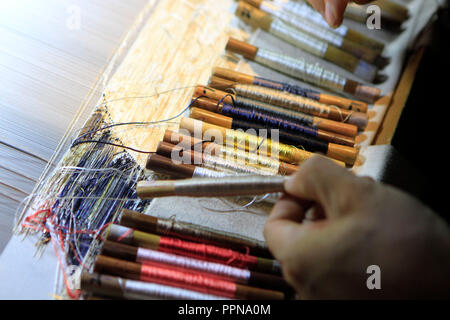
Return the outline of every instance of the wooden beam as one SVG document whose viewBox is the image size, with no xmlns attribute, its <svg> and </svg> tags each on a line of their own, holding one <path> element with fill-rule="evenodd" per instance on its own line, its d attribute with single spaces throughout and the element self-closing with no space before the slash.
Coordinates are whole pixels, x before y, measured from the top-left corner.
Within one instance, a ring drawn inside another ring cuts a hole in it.
<svg viewBox="0 0 450 320">
<path fill-rule="evenodd" d="M 393 97 L 392 102 L 387 111 L 377 134 L 374 141 L 373 145 L 386 145 L 391 143 L 398 125 L 400 118 L 410 93 L 417 71 L 426 49 L 422 47 L 411 55 Z"/>
</svg>

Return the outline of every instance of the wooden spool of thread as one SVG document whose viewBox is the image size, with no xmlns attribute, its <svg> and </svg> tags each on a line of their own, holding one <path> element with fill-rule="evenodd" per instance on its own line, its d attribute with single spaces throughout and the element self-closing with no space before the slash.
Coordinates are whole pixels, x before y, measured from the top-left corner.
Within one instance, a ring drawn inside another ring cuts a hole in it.
<svg viewBox="0 0 450 320">
<path fill-rule="evenodd" d="M 337 133 L 351 137 L 355 137 L 358 132 L 358 128 L 355 124 L 347 123 L 325 118 L 327 112 L 332 109 L 334 110 L 333 115 L 340 119 L 344 118 L 344 113 L 340 113 L 332 108 L 325 106 L 319 105 L 317 109 L 304 108 L 304 112 L 287 108 L 283 106 L 274 106 L 270 108 L 271 104 L 270 104 L 259 101 L 253 104 L 256 106 L 263 106 L 259 109 L 267 110 L 271 110 L 271 114 L 283 117 L 292 118 L 292 113 L 298 113 L 298 117 L 310 126 L 323 130 Z M 200 97 L 204 97 L 231 105 L 235 104 L 240 107 L 248 105 L 240 102 L 244 99 L 242 99 L 238 96 L 222 91 L 216 89 L 203 86 L 197 86 L 194 95 L 195 98 Z M 358 122 L 362 126 L 366 123 L 367 115 L 358 112 L 353 118 L 354 122 Z M 350 112 L 345 110 L 342 110 L 349 119 Z M 317 116 L 318 113 L 322 116 Z"/>
<path fill-rule="evenodd" d="M 359 130 L 364 130 L 368 122 L 368 115 L 364 113 L 346 110 L 340 108 L 319 103 L 313 100 L 273 89 L 250 85 L 240 85 L 234 88 L 238 91 L 239 96 L 244 96 L 251 99 L 263 102 L 297 112 L 303 112 L 314 116 L 339 122 L 347 123 L 356 126 Z M 198 86 L 195 92 L 195 96 L 199 96 L 206 90 L 205 87 Z M 223 92 L 219 92 L 214 95 L 223 94 Z"/>
<path fill-rule="evenodd" d="M 185 178 L 202 177 L 213 177 L 220 178 L 233 174 L 229 173 L 221 172 L 189 164 L 181 163 L 176 163 L 170 158 L 162 156 L 158 154 L 150 154 L 147 159 L 146 165 L 146 169 L 151 170 L 157 173 L 167 175 L 173 178 L 181 179 Z"/>
<path fill-rule="evenodd" d="M 220 67 L 215 67 L 213 70 L 213 76 L 210 80 L 210 86 L 223 91 L 230 88 L 237 84 L 241 84 L 256 85 L 287 92 L 305 97 L 319 102 L 325 104 L 337 106 L 344 109 L 362 112 L 367 112 L 368 108 L 368 104 L 364 102 L 349 99 L 333 95 L 326 94 L 300 86 L 271 80 L 243 73 Z"/>
<path fill-rule="evenodd" d="M 139 281 L 122 278 L 104 274 L 83 272 L 81 276 L 80 285 L 82 292 L 94 294 L 87 299 L 90 300 L 106 300 L 115 299 L 138 300 L 171 299 L 196 300 L 221 300 L 227 298 L 169 286 L 153 283 Z"/>
<path fill-rule="evenodd" d="M 241 252 L 245 252 L 249 250 L 250 254 L 262 257 L 273 258 L 264 241 L 249 238 L 239 235 L 185 222 L 177 221 L 173 219 L 167 219 L 137 212 L 123 208 L 120 220 L 121 225 L 144 232 L 174 237 L 186 240 L 211 244 L 224 247 L 228 247 Z"/>
<path fill-rule="evenodd" d="M 392 32 L 400 32 L 402 29 L 402 25 L 408 18 L 407 16 L 403 16 L 402 13 L 396 11 L 393 6 L 391 6 L 387 3 L 393 3 L 389 1 L 380 1 L 373 3 L 379 6 L 381 10 L 381 16 L 380 20 L 381 24 L 381 29 L 388 30 Z M 359 22 L 365 24 L 372 13 L 367 13 L 367 6 L 361 6 L 350 2 L 344 14 L 345 18 Z"/>
<path fill-rule="evenodd" d="M 236 267 L 245 268 L 250 270 L 275 274 L 281 274 L 280 264 L 275 260 L 244 254 L 234 250 L 206 244 L 201 244 L 170 237 L 157 235 L 143 232 L 115 224 L 108 226 L 107 236 L 107 240 L 114 241 L 126 244 L 158 251 L 185 256 L 206 261 L 225 264 Z M 168 186 L 172 183 L 175 183 L 175 191 L 179 191 L 184 188 L 179 184 L 184 182 L 191 185 L 204 180 L 207 184 L 210 179 L 188 179 L 172 181 L 170 180 L 156 181 L 140 181 L 137 190 L 139 196 L 143 199 L 148 195 L 149 187 L 154 191 L 157 186 L 163 185 Z M 271 189 L 280 182 L 281 177 L 276 180 L 274 176 L 270 179 L 262 180 L 265 176 L 254 177 L 254 182 L 262 181 L 266 182 L 265 189 Z M 248 181 L 250 177 L 246 177 L 244 180 Z"/>
<path fill-rule="evenodd" d="M 353 147 L 355 144 L 355 139 L 351 137 L 330 132 L 313 127 L 308 126 L 300 123 L 255 110 L 249 110 L 233 106 L 210 99 L 206 98 L 197 98 L 192 101 L 192 106 L 200 108 L 212 112 L 219 113 L 227 117 L 243 120 L 265 126 L 269 129 L 279 129 L 294 134 L 310 136 L 324 141 Z"/>
<path fill-rule="evenodd" d="M 162 141 L 158 145 L 156 153 L 160 155 L 169 158 L 173 157 L 175 155 L 176 158 L 187 160 L 188 163 L 192 163 L 195 165 L 201 165 L 207 168 L 214 170 L 226 172 L 231 172 L 235 174 L 248 175 L 272 175 L 279 174 L 270 168 L 264 167 L 248 166 L 244 163 L 235 161 L 232 159 L 227 159 L 210 155 L 205 152 L 197 152 L 193 150 L 187 149 Z"/>
<path fill-rule="evenodd" d="M 395 15 L 398 20 L 404 21 L 408 20 L 410 16 L 409 11 L 409 9 L 405 6 L 399 3 L 393 2 L 395 1 L 385 0 L 378 0 L 373 2 L 373 4 L 378 5 L 381 9 L 381 10 L 390 14 L 394 17 Z"/>
<path fill-rule="evenodd" d="M 346 146 L 332 143 L 325 142 L 312 138 L 307 138 L 285 132 L 279 131 L 279 140 L 284 143 L 293 144 L 298 147 L 302 147 L 309 151 L 322 153 L 330 158 L 345 162 L 346 164 L 350 165 L 354 164 L 358 155 L 358 152 L 356 148 Z M 247 130 L 255 127 L 255 124 L 251 123 L 246 123 L 242 121 L 237 121 L 232 118 L 197 108 L 192 108 L 190 116 L 191 118 L 230 129 L 240 129 Z M 258 129 L 263 129 L 265 128 L 262 124 Z"/>
<path fill-rule="evenodd" d="M 201 275 L 197 273 L 193 273 L 151 265 L 145 265 L 103 256 L 98 256 L 94 266 L 94 271 L 98 273 L 105 273 L 130 279 L 172 286 L 185 289 L 229 298 L 240 299 L 269 299 L 280 300 L 284 299 L 284 294 L 280 292 L 264 289 L 251 287 L 235 283 Z"/>
<path fill-rule="evenodd" d="M 138 196 L 142 199 L 148 199 L 160 197 L 182 196 L 189 197 L 227 197 L 267 195 L 265 194 L 284 192 L 284 177 L 278 176 L 235 176 L 220 179 L 208 178 L 196 179 L 196 178 L 181 180 L 140 181 L 137 186 L 137 190 Z"/>
<path fill-rule="evenodd" d="M 378 99 L 381 93 L 380 89 L 370 86 L 365 85 L 356 81 L 346 78 L 334 72 L 327 70 L 320 66 L 311 64 L 302 60 L 286 56 L 283 56 L 278 53 L 267 50 L 260 49 L 245 42 L 230 38 L 225 49 L 232 52 L 243 55 L 247 59 L 263 64 L 277 71 L 307 82 L 318 85 L 330 90 L 348 93 L 366 102 L 373 103 Z M 322 78 L 324 74 L 328 74 L 326 78 Z M 297 67 L 301 67 L 300 71 Z M 315 70 L 310 72 L 307 70 Z"/>
<path fill-rule="evenodd" d="M 316 155 L 316 154 L 281 143 L 276 143 L 267 138 L 253 135 L 240 131 L 228 129 L 215 125 L 210 124 L 197 120 L 189 118 L 182 118 L 180 122 L 180 128 L 187 130 L 192 134 L 200 132 L 202 133 L 204 137 L 208 137 L 219 144 L 230 145 L 234 144 L 236 147 L 247 151 L 250 150 L 254 151 L 259 154 L 263 154 L 272 157 L 277 157 L 282 161 L 294 164 L 299 164 Z M 329 159 L 340 165 L 345 167 L 345 163 L 335 159 Z"/>
<path fill-rule="evenodd" d="M 231 176 L 252 176 L 249 174 L 244 174 L 234 171 L 218 171 L 198 166 L 181 163 L 176 163 L 170 158 L 165 157 L 158 154 L 150 154 L 147 159 L 146 168 L 147 169 L 157 173 L 167 175 L 176 179 L 199 178 L 203 179 L 208 178 L 222 179 Z M 263 199 L 264 202 L 275 203 L 279 197 L 278 195 L 269 195 Z M 257 175 L 261 175 L 260 171 Z"/>
<path fill-rule="evenodd" d="M 260 28 L 285 41 L 315 56 L 319 57 L 336 65 L 352 73 L 363 80 L 369 82 L 373 82 L 378 72 L 378 68 L 363 60 L 357 58 L 353 55 L 342 50 L 324 41 L 315 38 L 291 26 L 248 4 L 240 1 L 235 13 L 241 20 L 254 27 Z"/>
<path fill-rule="evenodd" d="M 290 291 L 290 287 L 280 276 L 272 275 L 224 265 L 181 256 L 128 245 L 110 241 L 106 241 L 103 245 L 101 255 L 123 260 L 144 264 L 149 264 L 183 270 L 188 272 L 197 273 L 227 281 L 238 283 L 255 287 L 285 292 Z"/>
<path fill-rule="evenodd" d="M 279 6 L 270 1 L 258 0 L 244 0 L 249 4 L 265 12 L 283 20 L 289 23 L 298 29 L 307 31 L 312 35 L 329 42 L 345 51 L 350 53 L 369 62 L 373 63 L 383 50 L 385 45 L 383 43 L 345 26 L 342 26 L 337 29 L 332 29 L 324 19 L 318 14 L 313 9 L 309 11 L 308 19 L 303 15 L 299 17 L 289 10 L 296 9 L 291 6 L 285 5 Z M 328 31 L 328 33 L 324 32 L 323 30 Z M 304 8 L 299 9 L 304 11 Z M 304 25 L 306 21 L 307 26 Z"/>
<path fill-rule="evenodd" d="M 238 96 L 232 96 L 218 90 L 213 90 L 209 89 L 202 91 L 207 93 L 196 97 L 194 100 L 205 98 L 216 101 L 216 105 L 221 105 L 220 101 L 230 106 L 234 106 L 238 110 L 242 110 L 248 112 L 257 112 L 265 115 L 312 128 L 318 129 L 343 136 L 353 138 L 358 134 L 358 129 L 355 125 L 336 121 L 314 116 L 312 115 L 297 111 L 291 110 L 259 101 Z M 239 116 L 238 112 L 234 112 L 235 117 Z M 219 97 L 224 94 L 225 94 L 222 99 L 216 99 Z M 232 111 L 230 108 L 228 111 L 230 115 Z"/>
<path fill-rule="evenodd" d="M 243 163 L 249 166 L 254 166 L 258 168 L 262 167 L 266 167 L 276 172 L 280 175 L 290 175 L 294 173 L 298 170 L 298 166 L 279 161 L 275 159 L 254 153 L 224 146 L 209 142 L 205 142 L 200 139 L 186 135 L 181 134 L 170 130 L 166 130 L 163 141 L 173 144 L 184 149 L 195 149 L 199 148 L 201 152 L 224 158 L 230 158 Z"/>
<path fill-rule="evenodd" d="M 284 86 L 281 83 L 278 87 L 274 87 L 274 83 L 268 80 L 270 82 L 258 82 L 258 84 L 247 84 L 234 82 L 230 80 L 216 76 L 212 76 L 209 80 L 208 87 L 216 89 L 227 92 L 233 92 L 238 98 L 240 92 L 246 92 L 240 89 L 242 87 L 247 88 L 251 88 L 254 86 L 275 90 L 288 93 L 309 99 L 313 100 L 325 105 L 329 105 L 333 107 L 338 107 L 342 109 L 356 112 L 367 113 L 368 109 L 368 104 L 363 102 L 356 104 L 351 102 L 353 100 L 343 99 L 348 101 L 344 107 L 342 104 L 338 105 L 334 104 L 329 100 L 322 99 L 323 102 L 319 102 L 319 97 L 317 94 L 315 97 L 313 92 L 303 91 L 298 91 L 298 88 L 293 87 L 288 85 Z M 332 100 L 337 102 L 335 99 Z"/>
</svg>

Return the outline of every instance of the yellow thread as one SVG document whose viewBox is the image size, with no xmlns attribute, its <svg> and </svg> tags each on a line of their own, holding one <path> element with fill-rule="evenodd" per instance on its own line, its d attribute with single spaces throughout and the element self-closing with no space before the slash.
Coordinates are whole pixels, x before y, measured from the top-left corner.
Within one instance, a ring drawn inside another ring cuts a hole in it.
<svg viewBox="0 0 450 320">
<path fill-rule="evenodd" d="M 226 130 L 226 142 L 228 146 L 232 143 L 235 147 L 249 151 L 250 150 L 256 150 L 255 152 L 274 158 L 278 158 L 279 160 L 291 163 L 297 163 L 302 162 L 310 158 L 313 154 L 309 152 L 300 150 L 291 146 L 280 143 L 273 142 L 269 139 L 251 135 L 241 131 L 233 130 Z"/>
<path fill-rule="evenodd" d="M 235 160 L 257 168 L 265 168 L 270 170 L 274 172 L 275 175 L 278 172 L 280 164 L 278 160 L 273 158 L 263 156 L 256 153 L 238 149 L 236 146 L 230 147 L 222 146 L 220 149 L 220 156 Z"/>
</svg>

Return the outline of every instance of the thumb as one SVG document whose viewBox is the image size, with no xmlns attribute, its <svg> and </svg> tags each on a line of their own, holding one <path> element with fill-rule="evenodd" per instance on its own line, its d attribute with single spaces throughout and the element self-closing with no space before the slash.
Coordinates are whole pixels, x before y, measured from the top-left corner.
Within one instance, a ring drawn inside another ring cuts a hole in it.
<svg viewBox="0 0 450 320">
<path fill-rule="evenodd" d="M 297 250 L 292 248 L 295 243 L 301 239 L 305 239 L 309 237 L 319 229 L 326 227 L 327 223 L 325 220 L 308 224 L 303 223 L 306 215 L 314 205 L 322 209 L 326 217 L 334 216 L 338 216 L 346 209 L 341 209 L 341 205 L 336 205 L 335 202 L 340 201 L 349 197 L 348 190 L 353 190 L 352 183 L 353 175 L 343 168 L 337 165 L 332 161 L 321 156 L 317 156 L 303 163 L 295 174 L 289 177 L 284 184 L 286 194 L 273 207 L 271 213 L 266 222 L 264 230 L 264 235 L 268 246 L 276 258 L 280 260 L 288 256 L 290 252 Z"/>
</svg>

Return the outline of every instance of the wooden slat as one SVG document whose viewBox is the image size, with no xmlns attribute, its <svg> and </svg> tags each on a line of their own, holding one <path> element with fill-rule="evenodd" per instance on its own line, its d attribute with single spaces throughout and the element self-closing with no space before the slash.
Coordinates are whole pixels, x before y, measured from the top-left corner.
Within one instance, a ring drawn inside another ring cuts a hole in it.
<svg viewBox="0 0 450 320">
<path fill-rule="evenodd" d="M 374 145 L 386 145 L 391 143 L 398 125 L 400 118 L 410 93 L 415 77 L 417 71 L 425 51 L 425 47 L 422 47 L 411 55 L 409 59 L 393 97 L 392 102 L 387 111 L 376 137 L 374 141 Z"/>
</svg>

